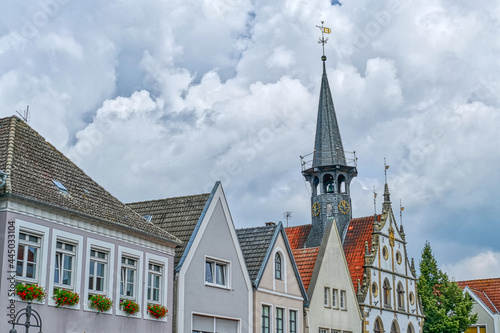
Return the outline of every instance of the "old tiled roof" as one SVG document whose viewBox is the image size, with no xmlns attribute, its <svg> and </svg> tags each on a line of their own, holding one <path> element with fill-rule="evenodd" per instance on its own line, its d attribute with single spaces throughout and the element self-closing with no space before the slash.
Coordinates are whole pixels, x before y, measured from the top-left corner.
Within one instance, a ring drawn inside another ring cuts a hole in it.
<svg viewBox="0 0 500 333">
<path fill-rule="evenodd" d="M 252 283 L 255 283 L 269 247 L 271 246 L 271 242 L 276 230 L 277 225 L 268 225 L 270 226 L 265 226 L 250 228 L 238 229 L 236 231 L 243 254 L 249 275 Z"/>
<path fill-rule="evenodd" d="M 132 203 L 126 204 L 132 209 L 142 216 L 151 215 L 151 222 L 162 229 L 167 231 L 181 240 L 184 244 L 175 248 L 175 266 L 178 265 L 183 254 L 187 244 L 191 237 L 210 195 L 211 194 L 203 194 L 179 197 L 164 199 Z"/>
<path fill-rule="evenodd" d="M 484 279 L 464 281 L 458 281 L 457 284 L 463 289 L 468 286 L 474 294 L 494 313 L 500 313 L 500 278 L 493 278 L 491 279 Z"/>
<path fill-rule="evenodd" d="M 314 269 L 319 249 L 319 247 L 314 247 L 310 248 L 300 248 L 292 250 L 294 258 L 302 280 L 305 289 L 307 292 L 310 282 Z"/>
<path fill-rule="evenodd" d="M 0 169 L 9 175 L 6 184 L 0 191 L 0 195 L 6 195 L 25 199 L 65 210 L 70 212 L 97 219 L 102 223 L 110 223 L 115 227 L 128 229 L 148 237 L 160 238 L 174 244 L 180 242 L 176 237 L 148 222 L 109 193 L 93 180 L 29 126 L 18 118 L 14 116 L 0 119 Z M 60 190 L 54 181 L 58 182 L 63 185 L 67 193 Z"/>
<path fill-rule="evenodd" d="M 370 215 L 369 217 L 355 218 L 351 219 L 345 238 L 343 246 L 346 259 L 356 293 L 357 293 L 358 281 L 362 282 L 364 268 L 365 242 L 367 242 L 370 250 L 371 250 L 371 246 L 373 229 L 373 223 L 374 217 Z M 378 215 L 378 221 L 380 221 L 380 215 Z"/>
<path fill-rule="evenodd" d="M 292 250 L 300 248 L 304 248 L 308 237 L 311 230 L 312 225 L 308 223 L 308 225 L 297 226 L 285 228 L 290 245 L 292 249 Z"/>
</svg>

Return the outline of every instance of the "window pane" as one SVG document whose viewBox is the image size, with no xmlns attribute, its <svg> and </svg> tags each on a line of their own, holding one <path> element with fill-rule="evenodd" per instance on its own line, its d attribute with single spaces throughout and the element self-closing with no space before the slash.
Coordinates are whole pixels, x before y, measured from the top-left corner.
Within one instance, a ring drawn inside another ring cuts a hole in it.
<svg viewBox="0 0 500 333">
<path fill-rule="evenodd" d="M 100 277 L 104 277 L 105 268 L 105 264 L 101 263 L 97 263 L 97 271 L 96 275 Z"/>
<path fill-rule="evenodd" d="M 36 263 L 36 260 L 37 248 L 32 247 L 28 247 L 28 261 L 31 262 Z"/>
<path fill-rule="evenodd" d="M 211 263 L 207 262 L 206 261 L 205 274 L 205 281 L 209 283 L 213 283 L 212 265 Z"/>
<path fill-rule="evenodd" d="M 217 264 L 216 266 L 217 274 L 216 276 L 217 280 L 217 284 L 225 286 L 225 266 L 220 264 Z"/>
<path fill-rule="evenodd" d="M 27 264 L 27 268 L 26 277 L 29 278 L 35 278 L 35 267 L 37 267 L 33 264 L 29 263 Z"/>
<path fill-rule="evenodd" d="M 71 270 L 72 268 L 72 257 L 67 255 L 64 255 L 64 269 L 67 270 Z"/>
</svg>

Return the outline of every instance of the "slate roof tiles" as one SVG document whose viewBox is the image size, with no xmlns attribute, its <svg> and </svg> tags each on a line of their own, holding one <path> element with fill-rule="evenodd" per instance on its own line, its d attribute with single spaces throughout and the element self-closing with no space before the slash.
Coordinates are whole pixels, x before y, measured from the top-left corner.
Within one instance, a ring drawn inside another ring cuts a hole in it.
<svg viewBox="0 0 500 333">
<path fill-rule="evenodd" d="M 244 257 L 248 272 L 252 283 L 256 282 L 260 270 L 278 225 L 271 225 L 267 226 L 240 229 L 236 230 L 239 241 Z"/>
<path fill-rule="evenodd" d="M 175 267 L 179 264 L 181 258 L 187 244 L 196 226 L 206 204 L 210 194 L 202 194 L 155 200 L 131 203 L 126 205 L 142 216 L 148 215 L 152 215 L 151 219 L 151 223 L 160 228 L 167 231 L 181 240 L 183 244 L 175 249 Z"/>
<path fill-rule="evenodd" d="M 98 184 L 29 126 L 18 118 L 14 116 L 0 119 L 0 169 L 9 174 L 6 184 L 0 191 L 0 195 L 21 198 L 58 208 L 70 212 L 97 219 L 104 223 L 109 223 L 115 227 L 122 228 L 155 238 L 160 238 L 174 244 L 179 243 L 179 239 L 167 232 L 149 223 L 143 218 L 113 196 Z M 67 189 L 67 193 L 60 191 L 53 180 L 60 182 Z"/>
</svg>

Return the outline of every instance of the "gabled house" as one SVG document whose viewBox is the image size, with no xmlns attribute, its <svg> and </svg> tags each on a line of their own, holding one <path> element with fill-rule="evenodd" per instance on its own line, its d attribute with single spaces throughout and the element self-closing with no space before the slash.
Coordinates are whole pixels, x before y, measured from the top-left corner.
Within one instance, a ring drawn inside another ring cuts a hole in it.
<svg viewBox="0 0 500 333">
<path fill-rule="evenodd" d="M 152 224 L 171 233 L 183 241 L 184 245 L 176 248 L 175 263 L 175 302 L 174 311 L 175 317 L 174 332 L 209 332 L 248 333 L 252 332 L 252 287 L 245 263 L 221 184 L 217 182 L 210 194 L 205 194 L 133 203 L 127 204 L 135 211 L 149 219 Z"/>
<path fill-rule="evenodd" d="M 500 332 L 500 278 L 494 278 L 490 279 L 484 279 L 464 281 L 457 281 L 457 283 L 473 300 L 474 304 L 472 312 L 478 314 L 478 319 L 477 323 L 469 328 L 465 333 L 496 333 Z"/>
<path fill-rule="evenodd" d="M 417 279 L 413 258 L 410 262 L 407 255 L 404 229 L 402 225 L 398 227 L 392 209 L 388 187 L 386 182 L 385 186 L 383 207 L 381 215 L 352 219 L 348 227 L 344 243 L 344 251 L 358 298 L 359 305 L 363 315 L 363 332 L 372 332 L 376 333 L 386 331 L 397 333 L 404 332 L 409 333 L 422 332 L 424 317 L 420 304 L 416 287 Z"/>
<path fill-rule="evenodd" d="M 327 333 L 352 332 L 361 333 L 361 315 L 347 265 L 339 235 L 336 229 L 336 222 L 327 225 L 323 238 L 319 246 L 313 247 L 305 247 L 312 229 L 312 225 L 305 225 L 286 228 L 286 232 L 301 276 L 307 291 L 309 302 L 304 319 L 304 332 Z"/>
<path fill-rule="evenodd" d="M 244 256 L 249 275 L 254 288 L 253 297 L 253 324 L 255 333 L 283 332 L 298 333 L 303 332 L 303 314 L 304 302 L 307 306 L 307 295 L 302 283 L 299 272 L 296 266 L 291 249 L 288 243 L 287 237 L 281 222 L 277 224 L 269 223 L 261 227 L 238 229 L 237 233 Z"/>
<path fill-rule="evenodd" d="M 41 317 L 44 332 L 124 332 L 171 331 L 172 319 L 168 316 L 158 320 L 149 315 L 147 309 L 149 304 L 157 304 L 171 310 L 173 305 L 173 277 L 174 247 L 180 244 L 180 240 L 171 234 L 151 224 L 114 197 L 93 180 L 29 126 L 16 117 L 0 118 L 0 165 L 2 180 L 0 187 L 0 307 L 9 309 L 9 321 L 15 318 L 16 313 L 27 307 L 28 303 L 15 294 L 16 285 L 37 285 L 44 288 L 47 296 L 43 301 L 33 301 L 32 307 Z M 56 290 L 63 290 L 78 294 L 80 300 L 77 304 L 58 307 L 54 295 Z M 103 296 L 113 301 L 113 305 L 99 315 L 88 300 L 93 296 Z M 120 306 L 120 301 L 134 301 L 141 308 L 136 314 L 128 315 Z M 0 323 L 0 332 L 8 332 L 14 327 L 3 319 Z M 16 326 L 17 331 L 23 328 Z"/>
</svg>

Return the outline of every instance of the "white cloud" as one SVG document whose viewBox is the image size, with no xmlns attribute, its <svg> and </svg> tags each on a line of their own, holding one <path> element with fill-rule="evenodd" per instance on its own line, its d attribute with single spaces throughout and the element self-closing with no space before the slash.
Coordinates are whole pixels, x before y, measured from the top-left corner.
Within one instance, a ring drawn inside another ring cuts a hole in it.
<svg viewBox="0 0 500 333">
<path fill-rule="evenodd" d="M 499 277 L 500 275 L 500 252 L 496 252 L 489 250 L 472 257 L 463 258 L 457 262 L 448 264 L 443 266 L 442 270 L 447 273 L 450 278 L 454 278 L 455 281 L 471 280 L 475 279 Z"/>
</svg>

